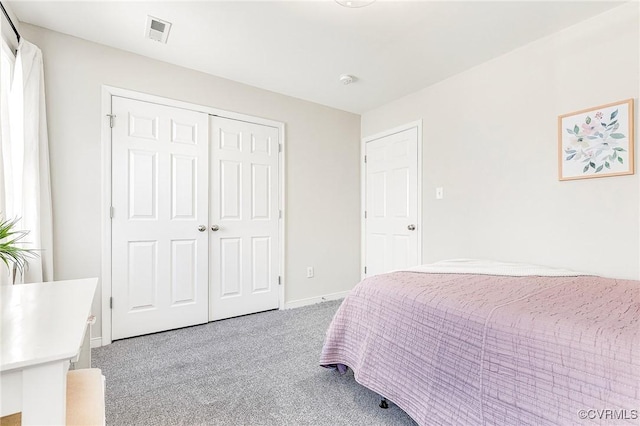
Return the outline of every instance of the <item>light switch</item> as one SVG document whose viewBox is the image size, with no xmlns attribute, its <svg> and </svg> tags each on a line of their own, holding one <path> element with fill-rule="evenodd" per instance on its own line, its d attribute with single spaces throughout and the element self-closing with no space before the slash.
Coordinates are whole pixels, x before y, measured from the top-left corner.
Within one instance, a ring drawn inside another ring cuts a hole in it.
<svg viewBox="0 0 640 426">
<path fill-rule="evenodd" d="M 314 276 L 314 268 L 312 267 L 307 267 L 307 278 L 313 278 Z"/>
<path fill-rule="evenodd" d="M 443 199 L 443 187 L 437 187 L 436 190 L 436 199 Z"/>
</svg>

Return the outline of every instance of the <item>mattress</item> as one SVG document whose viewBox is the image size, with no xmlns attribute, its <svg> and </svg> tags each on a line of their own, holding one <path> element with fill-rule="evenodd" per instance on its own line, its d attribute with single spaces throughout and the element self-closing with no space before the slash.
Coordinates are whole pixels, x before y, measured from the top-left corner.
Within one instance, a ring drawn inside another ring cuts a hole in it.
<svg viewBox="0 0 640 426">
<path fill-rule="evenodd" d="M 367 278 L 355 287 L 342 303 L 328 329 L 320 360 L 322 366 L 349 366 L 358 382 L 395 403 L 421 425 L 483 425 L 638 424 L 640 369 L 640 282 L 583 275 L 571 271 L 496 265 L 492 268 L 468 268 L 469 261 L 390 273 Z"/>
</svg>

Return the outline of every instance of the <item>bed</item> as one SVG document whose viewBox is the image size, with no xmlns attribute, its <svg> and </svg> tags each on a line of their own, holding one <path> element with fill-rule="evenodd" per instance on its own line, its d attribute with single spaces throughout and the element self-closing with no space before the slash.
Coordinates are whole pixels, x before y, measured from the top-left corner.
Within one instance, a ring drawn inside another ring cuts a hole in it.
<svg viewBox="0 0 640 426">
<path fill-rule="evenodd" d="M 341 304 L 328 329 L 319 364 L 325 367 L 351 368 L 357 382 L 395 403 L 421 425 L 494 425 L 639 424 L 640 394 L 640 281 L 601 278 L 559 269 L 464 259 L 444 262 L 367 278 L 356 286 Z"/>
</svg>

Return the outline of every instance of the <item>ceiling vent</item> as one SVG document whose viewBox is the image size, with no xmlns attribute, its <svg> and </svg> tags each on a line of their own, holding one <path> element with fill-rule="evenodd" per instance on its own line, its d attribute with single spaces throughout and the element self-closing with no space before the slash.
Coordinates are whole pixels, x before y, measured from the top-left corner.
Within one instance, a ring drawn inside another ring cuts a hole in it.
<svg viewBox="0 0 640 426">
<path fill-rule="evenodd" d="M 161 20 L 152 16 L 148 16 L 146 25 L 145 34 L 146 38 L 166 44 L 170 29 L 172 24 L 170 22 Z"/>
</svg>

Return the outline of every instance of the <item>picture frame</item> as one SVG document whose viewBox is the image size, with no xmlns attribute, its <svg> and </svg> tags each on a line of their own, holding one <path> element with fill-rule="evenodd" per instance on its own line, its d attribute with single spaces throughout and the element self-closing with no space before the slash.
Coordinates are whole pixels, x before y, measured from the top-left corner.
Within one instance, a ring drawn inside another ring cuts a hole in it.
<svg viewBox="0 0 640 426">
<path fill-rule="evenodd" d="M 634 99 L 624 100 L 564 114 L 558 117 L 558 177 L 560 181 L 628 175 L 634 174 Z"/>
</svg>

